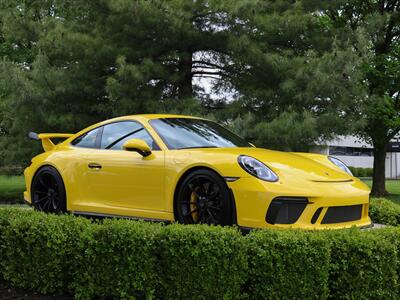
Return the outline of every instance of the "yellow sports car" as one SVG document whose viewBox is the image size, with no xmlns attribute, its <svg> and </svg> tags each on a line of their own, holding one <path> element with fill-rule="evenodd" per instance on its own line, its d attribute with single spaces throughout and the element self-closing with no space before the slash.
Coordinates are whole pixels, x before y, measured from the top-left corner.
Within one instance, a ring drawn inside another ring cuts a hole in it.
<svg viewBox="0 0 400 300">
<path fill-rule="evenodd" d="M 30 165 L 25 171 L 26 185 L 25 200 L 38 210 L 57 213 L 68 212 L 80 215 L 129 217 L 155 220 L 176 221 L 187 224 L 198 223 L 227 225 L 236 224 L 244 228 L 285 227 L 302 228 L 340 228 L 354 226 L 363 227 L 372 224 L 368 215 L 369 201 L 369 188 L 353 175 L 345 164 L 335 158 L 319 154 L 278 152 L 256 147 L 214 122 L 200 118 L 177 115 L 158 115 L 154 114 L 119 117 L 93 125 L 75 134 L 42 134 L 30 133 L 28 137 L 41 141 L 45 152 L 33 158 Z M 51 139 L 66 139 L 55 145 Z"/>
</svg>

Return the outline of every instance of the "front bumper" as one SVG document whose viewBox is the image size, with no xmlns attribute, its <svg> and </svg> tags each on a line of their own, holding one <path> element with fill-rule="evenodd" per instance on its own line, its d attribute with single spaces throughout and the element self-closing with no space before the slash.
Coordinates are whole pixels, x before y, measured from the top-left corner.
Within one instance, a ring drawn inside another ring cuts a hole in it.
<svg viewBox="0 0 400 300">
<path fill-rule="evenodd" d="M 369 205 L 369 189 L 358 179 L 348 182 L 319 182 L 303 181 L 295 184 L 287 185 L 281 182 L 273 183 L 265 182 L 251 177 L 247 177 L 228 183 L 234 195 L 236 208 L 238 225 L 242 227 L 255 228 L 265 228 L 272 227 L 313 229 L 345 228 L 354 226 L 365 227 L 370 225 L 371 221 L 368 215 Z"/>
</svg>

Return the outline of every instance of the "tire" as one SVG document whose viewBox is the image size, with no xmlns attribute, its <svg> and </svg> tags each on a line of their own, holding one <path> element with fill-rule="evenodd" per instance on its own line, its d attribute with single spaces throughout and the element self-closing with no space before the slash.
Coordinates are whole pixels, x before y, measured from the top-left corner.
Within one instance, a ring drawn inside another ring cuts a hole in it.
<svg viewBox="0 0 400 300">
<path fill-rule="evenodd" d="M 48 213 L 66 213 L 66 196 L 65 187 L 61 176 L 56 169 L 50 166 L 45 166 L 40 169 L 33 178 L 31 188 L 32 204 L 35 210 L 42 211 Z"/>
<path fill-rule="evenodd" d="M 184 224 L 198 224 L 221 225 L 233 225 L 234 219 L 233 199 L 231 199 L 230 192 L 224 180 L 219 175 L 212 171 L 205 169 L 201 169 L 192 172 L 183 180 L 178 189 L 175 204 L 175 213 L 177 221 Z"/>
</svg>

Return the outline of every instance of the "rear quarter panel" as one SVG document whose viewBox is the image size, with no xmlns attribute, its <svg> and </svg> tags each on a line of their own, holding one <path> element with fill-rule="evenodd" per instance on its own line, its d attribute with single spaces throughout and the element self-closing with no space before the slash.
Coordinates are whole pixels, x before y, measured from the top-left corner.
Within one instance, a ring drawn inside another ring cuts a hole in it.
<svg viewBox="0 0 400 300">
<path fill-rule="evenodd" d="M 32 159 L 32 163 L 24 172 L 26 187 L 25 200 L 31 203 L 31 185 L 34 177 L 38 170 L 44 166 L 52 166 L 58 171 L 62 178 L 64 183 L 67 196 L 67 210 L 73 210 L 73 199 L 79 199 L 79 192 L 78 183 L 81 179 L 81 175 L 85 170 L 82 169 L 84 157 L 84 149 L 73 149 L 70 147 L 60 145 L 53 150 L 40 154 Z"/>
</svg>

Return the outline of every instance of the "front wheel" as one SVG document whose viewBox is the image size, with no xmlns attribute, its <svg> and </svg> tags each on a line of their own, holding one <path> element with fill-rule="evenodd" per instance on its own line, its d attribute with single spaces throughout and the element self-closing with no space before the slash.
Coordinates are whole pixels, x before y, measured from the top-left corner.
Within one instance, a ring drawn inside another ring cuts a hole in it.
<svg viewBox="0 0 400 300">
<path fill-rule="evenodd" d="M 222 178 L 215 173 L 209 170 L 204 169 L 202 170 L 197 170 L 189 174 L 184 180 L 180 186 L 177 195 L 175 208 L 177 220 L 181 223 L 186 224 L 198 224 L 233 225 L 233 208 L 232 201 L 228 187 Z"/>
<path fill-rule="evenodd" d="M 66 212 L 66 196 L 64 184 L 61 176 L 55 168 L 48 166 L 44 166 L 46 167 L 41 168 L 34 177 L 31 187 L 32 204 L 35 209 L 39 211 L 43 211 L 49 213 L 62 213 Z"/>
</svg>

